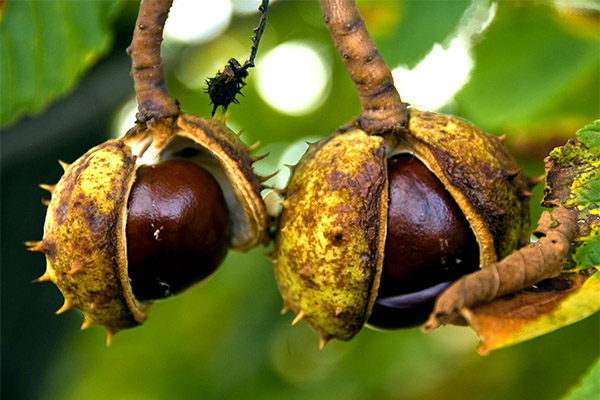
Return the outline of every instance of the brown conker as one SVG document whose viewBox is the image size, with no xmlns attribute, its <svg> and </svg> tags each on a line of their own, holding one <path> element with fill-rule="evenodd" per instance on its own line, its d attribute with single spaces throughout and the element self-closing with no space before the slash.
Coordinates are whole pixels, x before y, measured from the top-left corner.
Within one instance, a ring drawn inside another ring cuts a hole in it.
<svg viewBox="0 0 600 400">
<path fill-rule="evenodd" d="M 58 314 L 75 307 L 84 313 L 83 329 L 95 324 L 103 325 L 108 331 L 108 343 L 116 332 L 142 324 L 148 316 L 152 301 L 180 292 L 211 274 L 222 261 L 228 248 L 243 252 L 268 241 L 266 209 L 260 194 L 263 179 L 254 173 L 252 165 L 258 158 L 252 157 L 250 151 L 222 121 L 181 114 L 175 117 L 156 120 L 149 124 L 137 124 L 122 138 L 109 140 L 91 149 L 71 164 L 61 163 L 65 171 L 57 185 L 42 185 L 53 193 L 46 216 L 43 240 L 29 243 L 30 250 L 44 252 L 47 263 L 46 272 L 36 281 L 53 281 L 66 299 Z"/>
<path fill-rule="evenodd" d="M 432 309 L 435 298 L 449 283 L 466 274 L 477 270 L 479 266 L 479 248 L 473 232 L 460 208 L 436 176 L 421 162 L 410 154 L 402 154 L 388 160 L 389 200 L 385 252 L 378 293 L 369 322 L 371 325 L 383 328 L 397 328 L 413 326 L 424 322 Z"/>
<path fill-rule="evenodd" d="M 169 160 L 153 165 L 143 165 L 138 168 L 135 181 L 128 202 L 127 224 L 128 270 L 133 292 L 137 299 L 142 300 L 158 299 L 177 294 L 207 277 L 216 270 L 226 256 L 230 241 L 228 225 L 229 214 L 222 190 L 213 176 L 202 167 L 192 162 L 180 160 Z"/>
<path fill-rule="evenodd" d="M 529 237 L 529 182 L 500 138 L 489 135 L 463 120 L 449 116 L 410 108 L 407 125 L 402 131 L 371 134 L 361 129 L 359 120 L 340 128 L 331 136 L 311 146 L 295 167 L 285 191 L 275 239 L 273 258 L 276 278 L 286 309 L 296 313 L 295 323 L 301 320 L 318 331 L 321 347 L 331 339 L 349 340 L 368 322 L 372 325 L 386 328 L 407 327 L 423 322 L 434 300 L 451 281 L 480 267 L 484 268 L 509 254 Z"/>
</svg>

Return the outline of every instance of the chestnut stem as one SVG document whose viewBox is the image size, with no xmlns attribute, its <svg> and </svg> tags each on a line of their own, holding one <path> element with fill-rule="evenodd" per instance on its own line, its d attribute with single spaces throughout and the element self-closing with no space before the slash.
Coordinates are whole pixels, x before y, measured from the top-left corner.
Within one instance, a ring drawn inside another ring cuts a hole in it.
<svg viewBox="0 0 600 400">
<path fill-rule="evenodd" d="M 251 53 L 248 59 L 244 64 L 243 68 L 249 68 L 255 66 L 254 61 L 258 51 L 258 47 L 266 26 L 267 17 L 269 2 L 269 0 L 262 0 L 262 1 L 258 8 L 261 13 L 261 18 L 258 27 L 254 29 L 254 35 L 252 41 Z"/>
<path fill-rule="evenodd" d="M 455 282 L 437 298 L 433 311 L 422 329 L 427 333 L 441 325 L 452 322 L 464 310 L 482 303 L 489 302 L 495 298 L 525 289 L 545 279 L 557 276 L 562 270 L 570 247 L 570 243 L 576 231 L 575 216 L 567 209 L 559 205 L 551 214 L 547 211 L 542 214 L 535 232 L 540 239 L 512 253 L 501 261 L 465 276 Z"/>
<path fill-rule="evenodd" d="M 407 126 L 408 114 L 407 108 L 408 104 L 403 103 L 393 81 L 391 70 L 380 55 L 374 42 L 368 32 L 364 22 L 357 9 L 354 0 L 320 0 L 324 20 L 330 32 L 336 47 L 358 92 L 362 108 L 362 112 L 358 119 L 359 126 L 367 132 L 377 134 L 388 132 L 401 132 Z"/>
<path fill-rule="evenodd" d="M 161 43 L 163 39 L 163 29 L 173 0 L 141 0 L 131 45 L 127 48 L 127 53 L 131 56 L 132 62 L 131 75 L 133 79 L 138 105 L 137 121 L 142 123 L 155 119 L 173 116 L 179 113 L 178 103 L 168 95 L 165 80 L 163 62 L 161 55 Z"/>
</svg>

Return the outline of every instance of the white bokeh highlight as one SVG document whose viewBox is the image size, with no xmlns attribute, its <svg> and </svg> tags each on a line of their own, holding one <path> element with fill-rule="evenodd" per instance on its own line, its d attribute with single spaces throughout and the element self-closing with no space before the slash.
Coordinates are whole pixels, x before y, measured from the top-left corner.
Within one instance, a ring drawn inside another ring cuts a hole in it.
<svg viewBox="0 0 600 400">
<path fill-rule="evenodd" d="M 464 84 L 468 82 L 470 74 L 475 65 L 470 50 L 474 44 L 477 36 L 487 29 L 496 14 L 497 4 L 487 1 L 475 2 L 467 9 L 460 22 L 458 30 L 445 46 L 436 43 L 430 53 L 417 65 L 412 70 L 402 65 L 392 70 L 395 84 L 403 100 L 415 106 L 435 110 L 445 105 Z"/>
<path fill-rule="evenodd" d="M 164 32 L 165 41 L 172 41 L 186 43 L 202 43 L 213 39 L 223 33 L 228 27 L 232 17 L 233 8 L 230 0 L 175 0 L 170 11 L 165 25 Z"/>
<path fill-rule="evenodd" d="M 326 99 L 330 89 L 331 68 L 328 61 L 308 43 L 299 41 L 290 41 L 277 46 L 269 52 L 259 61 L 256 84 L 259 93 L 263 100 L 275 109 L 285 114 L 296 116 L 308 114 L 321 106 Z"/>
<path fill-rule="evenodd" d="M 467 50 L 459 39 L 455 39 L 447 49 L 443 49 L 439 44 L 434 45 L 432 51 L 414 68 L 410 70 L 403 66 L 396 68 L 392 71 L 395 84 L 403 100 L 413 105 L 436 109 L 444 105 L 466 82 L 474 63 Z"/>
<path fill-rule="evenodd" d="M 124 104 L 121 107 L 116 113 L 113 119 L 111 130 L 111 138 L 118 138 L 124 136 L 126 132 L 134 126 L 136 121 L 136 116 L 138 109 L 137 101 L 135 97 L 133 97 Z"/>
<path fill-rule="evenodd" d="M 256 13 L 258 14 L 259 12 L 258 8 L 262 2 L 262 0 L 231 0 L 233 7 L 233 13 L 241 15 L 246 15 Z M 275 0 L 269 0 L 269 7 L 277 1 Z"/>
</svg>

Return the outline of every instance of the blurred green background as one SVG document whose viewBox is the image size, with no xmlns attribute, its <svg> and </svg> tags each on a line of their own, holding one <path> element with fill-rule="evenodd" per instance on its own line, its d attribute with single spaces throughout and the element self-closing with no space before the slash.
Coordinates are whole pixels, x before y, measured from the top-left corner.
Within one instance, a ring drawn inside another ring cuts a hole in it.
<svg viewBox="0 0 600 400">
<path fill-rule="evenodd" d="M 52 284 L 30 284 L 46 268 L 42 255 L 27 252 L 22 242 L 41 238 L 45 209 L 41 200 L 50 197 L 36 185 L 56 182 L 63 173 L 56 159 L 71 162 L 88 149 L 132 125 L 133 91 L 125 49 L 129 43 L 137 11 L 137 1 L 2 1 L 0 56 L 1 156 L 1 394 L 4 399 L 417 399 L 558 399 L 568 392 L 600 354 L 600 321 L 598 315 L 534 340 L 482 356 L 476 354 L 477 338 L 468 328 L 447 327 L 425 336 L 418 329 L 386 333 L 365 329 L 349 343 L 331 342 L 319 353 L 317 336 L 302 323 L 290 328 L 291 314 L 280 316 L 281 301 L 264 247 L 245 254 L 231 253 L 213 278 L 183 295 L 155 304 L 149 320 L 141 327 L 119 333 L 110 348 L 105 347 L 105 329 L 95 326 L 81 333 L 82 315 L 75 310 L 55 317 L 63 298 Z M 405 101 L 463 117 L 493 134 L 503 134 L 530 176 L 543 173 L 543 158 L 553 146 L 563 144 L 580 127 L 600 117 L 600 33 L 599 4 L 595 1 L 498 2 L 476 1 L 361 1 L 358 5 L 384 57 L 394 70 L 395 80 Z M 240 104 L 231 106 L 229 123 L 234 130 L 244 128 L 243 140 L 250 144 L 260 139 L 262 145 L 255 154 L 271 153 L 257 168 L 265 175 L 297 160 L 306 141 L 325 136 L 360 112 L 357 95 L 323 25 L 316 1 L 278 1 L 271 3 L 267 28 Z M 243 62 L 249 53 L 252 28 L 258 24 L 257 0 L 197 1 L 196 6 L 209 6 L 226 16 L 221 20 L 205 9 L 180 13 L 193 21 L 175 24 L 163 46 L 170 91 L 186 112 L 208 117 L 211 108 L 202 83 L 233 56 Z M 183 40 L 177 26 L 211 27 L 215 30 Z M 531 218 L 537 220 L 543 187 L 536 187 Z M 286 176 L 286 168 L 271 183 L 282 186 Z"/>
</svg>

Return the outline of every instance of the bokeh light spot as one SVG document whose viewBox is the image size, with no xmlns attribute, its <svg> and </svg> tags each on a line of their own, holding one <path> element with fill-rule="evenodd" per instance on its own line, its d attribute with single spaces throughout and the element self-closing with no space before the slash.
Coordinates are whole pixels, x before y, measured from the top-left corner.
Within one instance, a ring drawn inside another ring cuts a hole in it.
<svg viewBox="0 0 600 400">
<path fill-rule="evenodd" d="M 402 99 L 416 106 L 424 106 L 435 110 L 445 104 L 447 100 L 451 98 L 457 90 L 461 88 L 468 79 L 471 70 L 473 66 L 473 62 L 467 50 L 459 39 L 455 39 L 447 49 L 443 49 L 440 45 L 436 44 L 428 56 L 419 63 L 414 69 L 410 70 L 403 66 L 398 67 L 392 71 L 395 84 L 402 96 Z"/>
<path fill-rule="evenodd" d="M 136 119 L 136 115 L 138 111 L 137 99 L 133 97 L 120 107 L 120 108 L 115 114 L 113 118 L 111 133 L 111 138 L 118 138 L 124 136 L 127 131 L 135 125 Z"/>
<path fill-rule="evenodd" d="M 233 7 L 234 14 L 245 15 L 256 13 L 258 14 L 258 8 L 262 2 L 262 0 L 231 0 Z M 270 0 L 268 5 L 272 5 L 277 0 Z"/>
<path fill-rule="evenodd" d="M 229 25 L 232 15 L 232 5 L 230 0 L 175 0 L 169 14 L 169 17 L 166 22 L 164 31 L 165 41 L 169 40 L 188 43 L 199 43 L 208 41 L 220 35 Z"/>
<path fill-rule="evenodd" d="M 330 81 L 331 69 L 328 61 L 307 43 L 296 41 L 291 41 L 280 45 L 273 49 L 260 60 L 257 70 L 257 87 L 260 95 L 270 106 L 283 113 L 296 116 L 308 114 L 323 104 L 330 90 Z"/>
<path fill-rule="evenodd" d="M 480 36 L 489 26 L 496 14 L 497 7 L 496 3 L 484 2 L 474 2 L 465 12 L 452 39 L 448 41 L 446 47 L 436 43 L 432 50 L 418 65 L 411 69 L 401 65 L 392 71 L 395 84 L 402 96 L 402 99 L 416 106 L 422 106 L 429 109 L 436 109 L 440 108 L 449 102 L 458 90 L 468 82 L 471 72 L 475 65 L 471 52 L 471 49 Z"/>
</svg>

